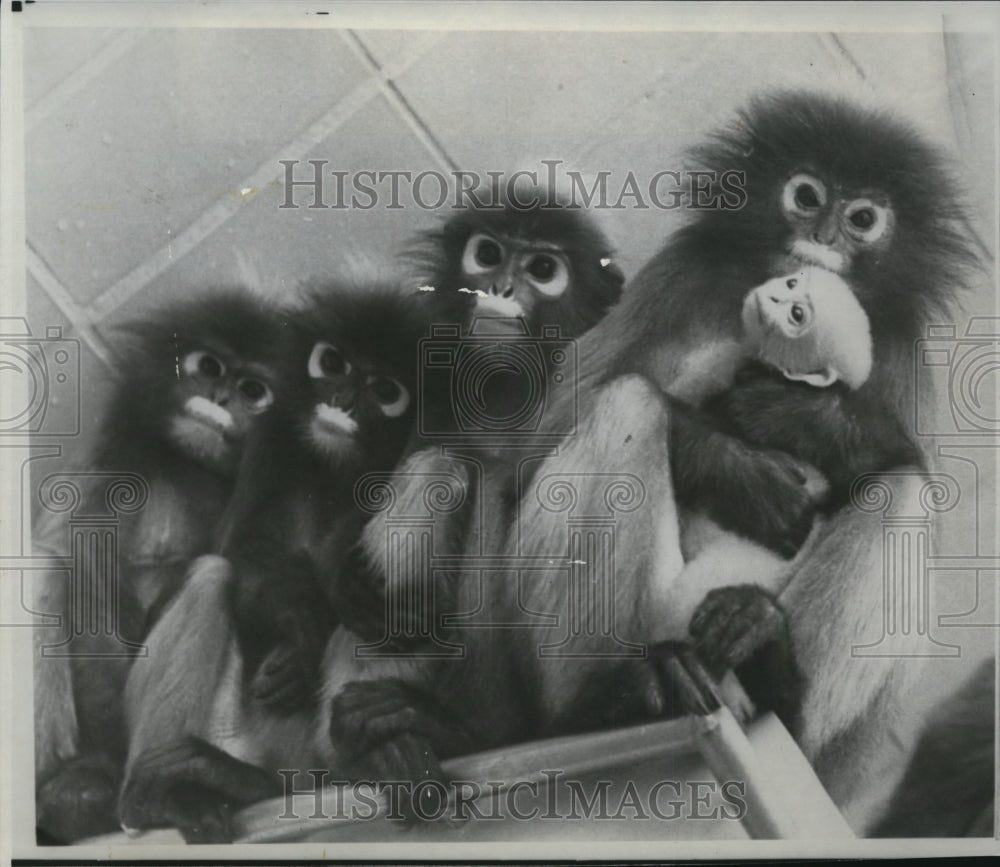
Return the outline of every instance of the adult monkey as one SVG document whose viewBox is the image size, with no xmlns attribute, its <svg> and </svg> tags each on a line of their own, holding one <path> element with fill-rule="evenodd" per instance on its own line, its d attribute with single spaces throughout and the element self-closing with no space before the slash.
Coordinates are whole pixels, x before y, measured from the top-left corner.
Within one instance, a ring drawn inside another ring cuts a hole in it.
<svg viewBox="0 0 1000 867">
<path fill-rule="evenodd" d="M 745 172 L 746 207 L 705 211 L 674 235 L 637 277 L 607 318 L 580 340 L 580 432 L 534 474 L 537 481 L 577 473 L 578 503 L 603 496 L 594 472 L 630 474 L 644 483 L 645 506 L 618 519 L 615 619 L 625 639 L 654 644 L 671 609 L 670 585 L 682 562 L 675 504 L 706 513 L 721 525 L 779 550 L 795 552 L 809 527 L 814 507 L 793 460 L 746 447 L 688 407 L 729 384 L 743 301 L 750 289 L 803 265 L 818 265 L 840 274 L 853 288 L 870 321 L 876 359 L 866 386 L 908 431 L 913 419 L 912 351 L 930 318 L 955 298 L 974 257 L 960 230 L 956 185 L 943 168 L 941 157 L 905 124 L 832 98 L 791 92 L 755 100 L 737 124 L 694 152 L 707 170 Z M 740 666 L 779 637 L 785 608 L 806 682 L 796 738 L 841 806 L 866 785 L 863 769 L 889 727 L 885 719 L 920 666 L 914 658 L 852 658 L 850 647 L 877 639 L 883 611 L 881 519 L 848 507 L 833 515 L 819 540 L 804 557 L 778 606 L 764 594 L 742 589 L 708 600 L 692 637 L 711 664 Z M 663 707 L 664 695 L 646 662 L 538 656 L 538 646 L 559 643 L 564 627 L 513 638 L 483 631 L 467 633 L 469 678 L 456 666 L 445 669 L 438 689 L 445 712 L 475 731 L 474 740 L 500 742 L 586 726 L 606 713 L 609 701 L 622 697 L 616 718 Z M 541 484 L 527 488 L 508 554 L 557 557 L 566 537 L 565 518 L 541 504 Z M 494 612 L 566 612 L 566 575 L 552 571 L 522 585 L 527 597 L 514 599 L 518 581 L 491 581 L 486 605 Z M 345 714 L 363 691 L 348 687 L 334 706 L 334 740 L 344 743 Z M 563 649 L 588 654 L 595 639 L 575 633 Z M 369 716 L 359 728 L 385 739 L 393 727 Z M 420 720 L 434 747 L 448 743 L 448 725 L 438 732 Z M 387 699 L 385 720 L 413 718 Z M 895 496 L 914 497 L 905 483 Z"/>
</svg>

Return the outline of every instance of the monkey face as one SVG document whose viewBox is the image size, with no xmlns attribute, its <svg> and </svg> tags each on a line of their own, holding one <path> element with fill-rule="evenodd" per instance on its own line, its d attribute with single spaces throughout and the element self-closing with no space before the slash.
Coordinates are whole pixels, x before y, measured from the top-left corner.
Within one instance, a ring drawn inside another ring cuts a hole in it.
<svg viewBox="0 0 1000 867">
<path fill-rule="evenodd" d="M 839 274 L 847 273 L 858 258 L 877 253 L 887 248 L 893 233 L 895 217 L 887 197 L 875 191 L 854 192 L 835 185 L 827 185 L 815 172 L 798 172 L 787 179 L 780 192 L 781 213 L 793 231 L 789 251 L 804 262 L 820 266 Z"/>
<path fill-rule="evenodd" d="M 169 423 L 168 435 L 171 441 L 191 457 L 216 469 L 228 471 L 235 465 L 239 450 L 253 421 L 273 404 L 274 398 L 271 373 L 263 366 L 242 361 L 233 355 L 218 348 L 205 347 L 190 350 L 181 356 L 176 371 L 177 375 L 175 404 Z"/>
<path fill-rule="evenodd" d="M 530 321 L 534 310 L 539 303 L 560 298 L 571 290 L 571 273 L 567 257 L 559 246 L 543 242 L 529 243 L 478 231 L 468 238 L 462 256 L 460 269 L 461 279 L 477 296 L 476 316 L 522 318 Z"/>
<path fill-rule="evenodd" d="M 812 330 L 814 319 L 814 307 L 808 288 L 808 281 L 799 276 L 793 276 L 773 279 L 751 291 L 745 299 L 742 316 L 745 333 L 751 336 L 771 332 L 790 340 L 797 340 L 808 334 Z"/>
<path fill-rule="evenodd" d="M 411 391 L 401 379 L 359 357 L 351 357 L 329 341 L 319 341 L 313 346 L 308 362 L 308 373 L 311 382 L 312 410 L 308 423 L 308 438 L 320 452 L 329 457 L 342 458 L 359 453 L 362 448 L 373 449 L 373 437 L 390 429 L 406 430 L 411 404 Z"/>
<path fill-rule="evenodd" d="M 824 388 L 841 379 L 851 388 L 859 388 L 867 379 L 872 365 L 872 347 L 868 317 L 850 286 L 836 274 L 818 267 L 808 267 L 799 272 L 770 280 L 750 292 L 744 301 L 742 317 L 745 348 L 761 361 L 782 371 L 787 378 Z"/>
</svg>

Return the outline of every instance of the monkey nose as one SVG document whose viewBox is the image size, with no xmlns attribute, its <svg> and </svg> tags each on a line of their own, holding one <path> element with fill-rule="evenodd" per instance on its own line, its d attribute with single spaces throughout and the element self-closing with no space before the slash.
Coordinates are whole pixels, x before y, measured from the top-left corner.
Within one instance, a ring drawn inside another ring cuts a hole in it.
<svg viewBox="0 0 1000 867">
<path fill-rule="evenodd" d="M 347 393 L 333 394 L 329 402 L 332 406 L 340 409 L 346 412 L 351 412 L 355 404 L 356 395 Z"/>
<path fill-rule="evenodd" d="M 817 231 L 812 234 L 812 241 L 817 244 L 824 246 L 831 246 L 834 242 L 836 238 L 836 231 L 833 229 L 825 231 Z"/>
</svg>

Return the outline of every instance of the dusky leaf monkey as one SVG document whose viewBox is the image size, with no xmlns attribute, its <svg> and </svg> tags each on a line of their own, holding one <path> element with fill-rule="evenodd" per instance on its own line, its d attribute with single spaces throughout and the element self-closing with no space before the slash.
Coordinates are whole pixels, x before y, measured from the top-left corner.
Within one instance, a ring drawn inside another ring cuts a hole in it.
<svg viewBox="0 0 1000 867">
<path fill-rule="evenodd" d="M 174 824 L 190 841 L 215 842 L 230 840 L 232 810 L 279 791 L 278 767 L 314 767 L 328 758 L 325 744 L 313 745 L 313 701 L 325 640 L 338 620 L 339 576 L 367 516 L 356 503 L 355 484 L 367 472 L 392 470 L 409 438 L 416 407 L 417 343 L 434 319 L 435 299 L 390 283 L 318 283 L 292 317 L 297 343 L 287 351 L 297 376 L 248 445 L 233 504 L 223 521 L 219 553 L 195 560 L 183 589 L 149 635 L 149 657 L 133 667 L 128 684 L 129 755 L 119 806 L 122 825 L 131 830 Z"/>
<path fill-rule="evenodd" d="M 124 687 L 133 651 L 142 640 L 151 621 L 180 587 L 190 559 L 211 550 L 215 525 L 231 494 L 238 464 L 248 435 L 269 412 L 281 379 L 282 315 L 272 304 L 243 290 L 219 288 L 196 300 L 170 303 L 120 327 L 117 380 L 81 469 L 91 476 L 82 480 L 82 511 L 100 509 L 108 474 L 127 473 L 139 475 L 149 489 L 145 508 L 122 517 L 118 532 L 118 582 L 116 599 L 99 589 L 97 574 L 82 575 L 82 586 L 95 597 L 101 619 L 115 606 L 116 632 L 106 624 L 73 637 L 70 657 L 41 656 L 42 645 L 58 643 L 50 629 L 37 628 L 35 670 L 37 820 L 45 839 L 63 842 L 117 827 L 115 804 L 125 756 Z M 56 573 L 43 576 L 41 609 L 62 615 L 66 624 L 82 613 L 70 611 L 68 581 Z M 65 532 L 65 522 L 48 520 L 36 535 L 42 538 Z"/>
</svg>

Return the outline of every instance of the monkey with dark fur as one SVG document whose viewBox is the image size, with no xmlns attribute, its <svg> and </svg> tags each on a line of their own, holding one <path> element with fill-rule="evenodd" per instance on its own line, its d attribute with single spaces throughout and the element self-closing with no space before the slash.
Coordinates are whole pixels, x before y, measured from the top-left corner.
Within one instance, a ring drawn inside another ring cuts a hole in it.
<svg viewBox="0 0 1000 867">
<path fill-rule="evenodd" d="M 409 252 L 418 280 L 443 291 L 468 290 L 477 304 L 467 318 L 502 317 L 521 319 L 533 336 L 539 336 L 543 326 L 558 327 L 564 337 L 578 337 L 596 324 L 619 299 L 625 277 L 612 259 L 609 241 L 580 208 L 571 207 L 542 189 L 522 190 L 514 200 L 503 199 L 494 206 L 465 210 L 448 219 L 439 229 L 425 233 Z"/>
<path fill-rule="evenodd" d="M 232 290 L 209 293 L 203 299 L 167 306 L 123 327 L 118 356 L 121 380 L 114 390 L 83 468 L 89 473 L 133 473 L 144 479 L 150 494 L 143 510 L 120 519 L 117 599 L 103 598 L 103 603 L 117 605 L 117 635 L 88 632 L 73 638 L 72 658 L 40 657 L 35 660 L 37 806 L 38 824 L 46 840 L 63 841 L 116 828 L 115 805 L 127 744 L 123 712 L 125 678 L 132 661 L 120 640 L 136 647 L 165 603 L 178 591 L 191 558 L 211 550 L 214 527 L 231 494 L 235 472 L 247 435 L 265 417 L 280 383 L 282 320 L 278 310 L 245 292 Z M 59 575 L 46 576 L 43 580 L 43 609 L 70 615 L 67 583 Z M 100 507 L 104 497 L 102 479 L 96 475 L 83 494 L 82 510 Z M 45 629 L 37 629 L 36 645 L 55 642 Z M 61 523 L 40 531 L 42 536 L 63 531 Z M 81 577 L 98 593 L 97 577 Z"/>
<path fill-rule="evenodd" d="M 674 383 L 675 393 L 709 393 L 698 408 L 722 430 L 763 451 L 783 451 L 806 465 L 821 513 L 830 514 L 848 503 L 851 485 L 860 476 L 907 465 L 922 466 L 923 458 L 909 434 L 873 393 L 862 391 L 873 365 L 873 348 L 867 315 L 851 288 L 836 273 L 809 265 L 794 274 L 774 278 L 749 292 L 743 304 L 741 345 L 732 347 L 733 385 L 713 395 L 711 385 L 691 379 Z M 668 635 L 684 636 L 696 608 L 702 607 L 699 622 L 691 624 L 691 632 L 698 635 L 713 606 L 701 603 L 709 593 L 712 600 L 724 599 L 730 591 L 714 592 L 735 584 L 756 585 L 777 594 L 798 563 L 720 527 L 703 514 L 682 512 L 680 539 L 686 567 L 672 584 L 670 609 L 666 623 Z M 794 707 L 777 707 L 788 723 L 794 715 Z M 701 642 L 712 644 L 715 637 L 704 635 Z M 807 547 L 796 555 L 809 556 Z"/>
<path fill-rule="evenodd" d="M 599 658 L 609 638 L 599 630 L 565 633 L 565 625 L 515 634 L 502 630 L 468 630 L 464 659 L 439 666 L 432 690 L 443 736 L 428 741 L 440 756 L 665 711 L 669 692 L 662 676 L 662 623 L 668 618 L 683 561 L 677 507 L 704 513 L 721 526 L 787 555 L 797 551 L 811 528 L 819 500 L 806 483 L 807 467 L 786 452 L 761 448 L 730 433 L 698 406 L 707 395 L 677 389 L 694 379 L 723 391 L 733 379 L 732 347 L 739 344 L 743 302 L 751 288 L 810 264 L 836 272 L 850 285 L 870 322 L 874 355 L 873 371 L 856 395 L 885 409 L 890 423 L 909 436 L 913 405 L 912 350 L 931 317 L 955 298 L 974 259 L 962 232 L 954 185 L 937 152 L 904 123 L 833 99 L 799 93 L 756 100 L 738 122 L 696 153 L 703 169 L 745 172 L 747 204 L 743 209 L 706 211 L 675 234 L 636 277 L 618 305 L 580 341 L 580 430 L 537 470 L 536 480 L 568 475 L 579 480 L 576 503 L 602 502 L 605 473 L 641 478 L 645 505 L 617 520 L 614 598 L 617 636 L 646 647 L 650 658 L 624 662 Z M 795 735 L 836 801 L 845 807 L 866 781 L 863 770 L 891 725 L 892 713 L 920 667 L 911 659 L 854 659 L 847 649 L 865 638 L 882 605 L 882 530 L 877 517 L 846 507 L 831 514 L 814 543 L 797 563 L 779 604 L 766 590 L 740 587 L 715 595 L 695 617 L 694 645 L 713 668 L 752 667 L 791 634 L 805 681 Z M 557 571 L 521 585 L 516 576 L 489 582 L 489 597 L 481 602 L 498 623 L 519 611 L 566 612 L 568 583 Z M 543 501 L 543 492 L 529 487 L 519 503 L 517 533 L 510 533 L 506 554 L 556 558 L 566 529 Z M 776 694 L 754 696 L 765 707 L 789 700 L 773 677 L 757 680 Z M 369 717 L 363 726 L 389 740 L 393 728 Z M 458 722 L 474 733 L 464 744 L 448 738 Z M 387 703 L 387 718 L 423 726 Z M 560 646 L 565 655 L 540 657 L 538 645 Z M 358 683 L 341 694 L 363 700 L 366 686 Z M 402 678 L 386 663 L 372 677 Z M 334 676 L 328 689 L 334 694 L 346 681 Z M 895 495 L 915 496 L 904 481 Z"/>
<path fill-rule="evenodd" d="M 480 378 L 470 399 L 478 401 L 478 418 L 499 419 L 499 428 L 534 398 L 516 356 L 505 366 L 505 353 L 516 354 L 542 336 L 575 339 L 597 324 L 620 298 L 624 276 L 614 261 L 609 241 L 583 209 L 568 205 L 551 190 L 524 187 L 494 207 L 471 209 L 449 218 L 439 229 L 423 234 L 409 252 L 416 282 L 439 293 L 465 293 L 466 308 L 457 308 L 461 337 L 475 337 L 475 351 L 488 353 L 490 376 Z M 456 479 L 463 489 L 465 506 L 448 515 L 434 546 L 437 553 L 474 555 L 498 551 L 513 520 L 519 467 L 537 459 L 537 449 L 509 445 L 492 446 L 491 426 L 466 435 L 454 422 L 457 397 L 425 375 L 421 400 L 435 430 L 449 430 L 460 435 L 446 457 L 432 439 L 416 433 L 413 452 L 393 476 L 401 513 L 424 496 L 423 485 L 429 477 Z M 384 516 L 376 516 L 365 529 L 364 557 L 358 561 L 353 581 L 359 589 L 334 646 L 356 640 L 350 628 L 376 641 L 385 625 L 383 588 L 385 563 L 379 540 L 384 537 Z M 389 707 L 420 701 L 418 694 L 396 695 L 393 684 L 365 685 L 358 708 L 338 706 L 333 715 L 337 755 L 347 759 L 353 755 L 352 743 L 371 744 L 371 732 L 355 738 L 354 722 L 366 728 L 364 706 L 371 700 L 376 718 Z M 420 632 L 420 620 L 451 606 L 456 576 L 434 582 L 438 600 L 435 612 L 398 610 L 404 630 Z M 328 665 L 352 664 L 331 649 Z M 545 353 L 547 388 L 551 390 L 554 371 Z M 379 747 L 369 756 L 378 772 L 382 767 Z M 364 757 L 353 765 L 359 772 L 368 762 Z M 485 366 L 485 355 L 476 355 L 477 366 Z"/>
<path fill-rule="evenodd" d="M 436 308 L 432 298 L 382 285 L 317 287 L 294 320 L 299 338 L 291 356 L 300 381 L 279 402 L 248 448 L 232 513 L 227 516 L 220 556 L 203 557 L 193 563 L 185 587 L 149 636 L 149 658 L 135 665 L 129 677 L 127 700 L 130 737 L 128 765 L 120 802 L 122 825 L 131 829 L 175 824 L 191 841 L 224 841 L 231 837 L 230 818 L 233 806 L 258 800 L 278 791 L 277 767 L 321 767 L 327 760 L 325 745 L 314 745 L 311 701 L 326 638 L 337 622 L 337 580 L 365 517 L 355 503 L 354 487 L 365 472 L 391 470 L 409 438 L 415 411 L 417 340 L 427 332 Z"/>
</svg>

